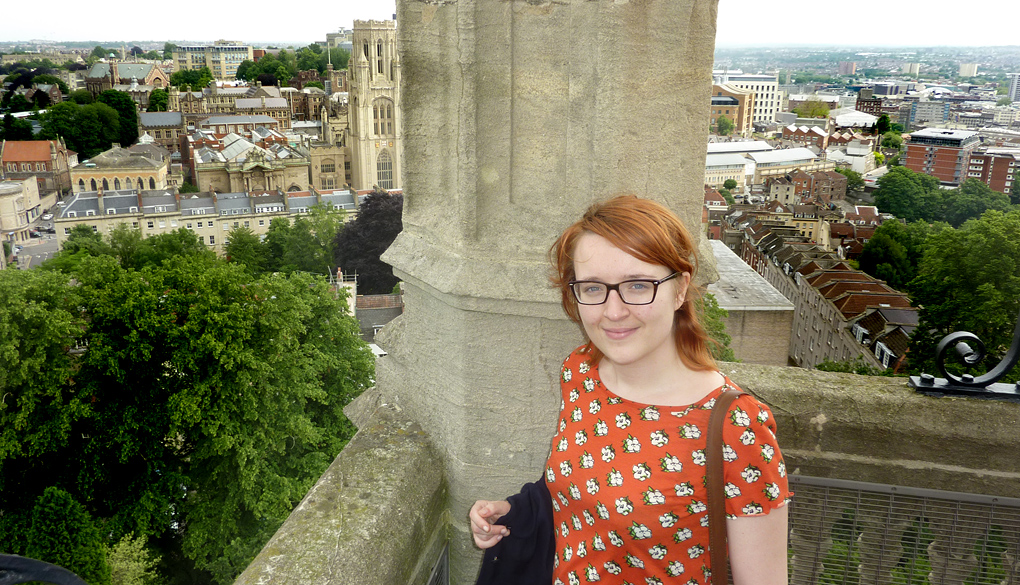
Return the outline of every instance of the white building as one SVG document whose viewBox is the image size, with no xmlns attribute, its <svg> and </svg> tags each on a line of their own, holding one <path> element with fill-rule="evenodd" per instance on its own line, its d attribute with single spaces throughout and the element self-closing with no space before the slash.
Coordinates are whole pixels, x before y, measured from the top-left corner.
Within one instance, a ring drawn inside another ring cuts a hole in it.
<svg viewBox="0 0 1020 585">
<path fill-rule="evenodd" d="M 778 74 L 745 74 L 739 70 L 718 70 L 713 72 L 714 84 L 727 84 L 742 89 L 755 91 L 754 111 L 752 119 L 753 123 L 771 124 L 775 122 L 777 113 L 781 110 L 783 100 L 782 93 L 778 88 Z"/>
</svg>

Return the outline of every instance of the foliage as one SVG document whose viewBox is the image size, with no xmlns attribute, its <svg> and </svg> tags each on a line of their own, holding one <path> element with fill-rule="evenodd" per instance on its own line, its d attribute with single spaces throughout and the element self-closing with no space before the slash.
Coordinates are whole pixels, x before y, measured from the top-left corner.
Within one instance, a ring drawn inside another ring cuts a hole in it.
<svg viewBox="0 0 1020 585">
<path fill-rule="evenodd" d="M 858 357 L 853 360 L 845 361 L 832 361 L 827 358 L 815 366 L 815 369 L 828 372 L 851 373 L 859 375 L 878 376 L 892 376 L 892 369 L 882 369 L 873 367 L 860 357 Z"/>
<path fill-rule="evenodd" d="M 20 141 L 23 140 L 32 140 L 34 135 L 32 124 L 25 120 L 15 118 L 9 113 L 4 116 L 1 129 L 0 127 L 0 140 Z"/>
<path fill-rule="evenodd" d="M 0 272 L 0 396 L 0 501 L 4 501 L 0 538 L 24 531 L 26 514 L 46 488 L 58 484 L 104 522 L 103 533 L 115 543 L 131 532 L 148 540 L 171 565 L 208 571 L 218 583 L 228 583 L 243 569 L 351 436 L 354 429 L 342 414 L 342 407 L 370 383 L 374 361 L 348 311 L 342 292 L 331 291 L 323 279 L 304 274 L 266 274 L 256 277 L 191 245 L 197 239 L 185 229 L 150 244 L 125 227 L 106 240 L 86 229 L 73 232 L 74 245 L 59 253 L 79 256 L 66 273 L 55 270 Z"/>
<path fill-rule="evenodd" d="M 313 87 L 324 90 L 326 88 L 325 87 L 323 83 L 319 81 L 311 81 L 304 84 L 306 88 L 311 87 Z"/>
<path fill-rule="evenodd" d="M 901 135 L 904 133 L 905 129 L 902 124 L 896 123 L 890 123 L 889 127 L 889 131 L 891 131 Z"/>
<path fill-rule="evenodd" d="M 716 126 L 718 134 L 722 136 L 726 136 L 730 134 L 733 130 L 735 126 L 732 120 L 730 120 L 726 115 L 720 115 L 717 120 Z"/>
<path fill-rule="evenodd" d="M 23 95 L 19 94 L 15 94 L 10 100 L 8 107 L 10 112 L 16 113 L 29 111 L 33 109 L 32 103 Z"/>
<path fill-rule="evenodd" d="M 163 112 L 168 111 L 168 104 L 169 96 L 167 91 L 160 88 L 155 88 L 150 94 L 149 99 L 148 112 Z"/>
<path fill-rule="evenodd" d="M 357 217 L 352 221 L 335 237 L 335 261 L 346 274 L 357 274 L 359 294 L 387 294 L 399 280 L 392 274 L 392 268 L 381 260 L 380 256 L 390 245 L 402 229 L 402 212 L 403 196 L 390 194 L 384 191 L 377 191 L 369 195 L 360 205 Z"/>
<path fill-rule="evenodd" d="M 1020 209 L 1005 213 L 991 209 L 979 218 L 967 222 L 958 229 L 946 229 L 933 234 L 928 238 L 916 278 L 911 284 L 914 302 L 920 309 L 918 326 L 911 339 L 911 365 L 917 371 L 937 372 L 934 362 L 936 344 L 944 336 L 953 331 L 969 331 L 981 339 L 990 355 L 977 366 L 978 373 L 996 363 L 1009 344 L 1020 310 L 1020 264 L 1016 260 L 1020 255 Z M 1015 368 L 1005 381 L 1016 381 L 1020 376 L 1020 370 Z"/>
<path fill-rule="evenodd" d="M 92 104 L 94 100 L 92 93 L 85 89 L 81 89 L 70 93 L 68 97 L 74 102 L 80 105 L 85 105 Z"/>
<path fill-rule="evenodd" d="M 108 105 L 117 111 L 120 121 L 118 137 L 118 141 L 123 148 L 127 148 L 136 142 L 138 138 L 138 126 L 137 105 L 128 93 L 111 89 L 103 92 L 97 97 L 97 101 Z"/>
<path fill-rule="evenodd" d="M 200 192 L 199 187 L 193 184 L 188 181 L 184 181 L 178 188 L 178 192 L 181 194 L 196 193 Z"/>
<path fill-rule="evenodd" d="M 183 70 L 172 73 L 170 77 L 170 85 L 180 88 L 187 86 L 194 90 L 200 90 L 208 85 L 213 79 L 212 74 L 208 67 L 203 67 L 197 70 Z"/>
<path fill-rule="evenodd" d="M 830 108 L 826 103 L 816 98 L 812 97 L 797 107 L 793 110 L 800 118 L 826 118 L 829 114 Z"/>
<path fill-rule="evenodd" d="M 927 239 L 930 235 L 950 228 L 946 223 L 928 224 L 924 222 L 915 222 L 907 224 L 894 220 L 884 222 L 876 230 L 872 237 L 865 246 L 859 259 L 859 268 L 865 272 L 888 283 L 892 288 L 902 291 L 908 291 L 909 285 L 916 275 L 918 266 L 921 260 Z"/>
<path fill-rule="evenodd" d="M 847 191 L 859 191 L 863 190 L 865 186 L 865 182 L 861 174 L 848 168 L 835 168 L 835 172 L 842 174 L 847 178 Z"/>
<path fill-rule="evenodd" d="M 1010 207 L 1010 199 L 1005 195 L 993 190 L 980 180 L 973 177 L 964 181 L 959 189 L 950 192 L 946 199 L 945 220 L 955 227 L 960 227 L 968 219 L 980 217 L 987 209 L 995 209 L 1006 212 Z"/>
<path fill-rule="evenodd" d="M 889 131 L 884 134 L 880 145 L 884 148 L 898 149 L 902 148 L 903 140 L 901 135 L 892 131 Z"/>
<path fill-rule="evenodd" d="M 229 237 L 224 249 L 226 259 L 230 262 L 238 264 L 251 274 L 256 275 L 265 272 L 268 261 L 268 248 L 264 246 L 259 236 L 246 226 L 232 229 L 229 233 Z"/>
<path fill-rule="evenodd" d="M 735 205 L 736 203 L 734 198 L 729 190 L 724 188 L 719 191 L 720 194 L 729 205 Z"/>
<path fill-rule="evenodd" d="M 256 76 L 256 81 L 263 86 L 279 86 L 280 82 L 274 74 L 267 73 L 263 73 Z"/>
<path fill-rule="evenodd" d="M 997 106 L 1007 106 L 1011 104 L 1012 104 L 1012 100 L 1007 96 L 1008 97 L 1003 97 L 997 100 L 996 105 Z"/>
<path fill-rule="evenodd" d="M 874 201 L 879 210 L 885 213 L 890 213 L 899 218 L 909 222 L 921 220 L 928 221 L 937 221 L 942 219 L 942 197 L 938 180 L 928 175 L 914 172 L 904 167 L 895 167 L 877 180 L 878 187 L 874 193 Z"/>
<path fill-rule="evenodd" d="M 726 179 L 723 184 L 724 188 L 731 191 L 737 187 L 738 185 L 737 181 L 733 179 Z"/>
<path fill-rule="evenodd" d="M 332 48 L 328 52 L 318 45 L 314 43 L 293 53 L 282 49 L 277 56 L 269 52 L 257 62 L 247 60 L 241 63 L 237 69 L 236 76 L 249 82 L 258 80 L 261 75 L 271 75 L 280 82 L 284 82 L 296 76 L 299 71 L 316 70 L 321 76 L 327 69 L 327 65 L 330 61 L 334 68 L 338 70 L 347 68 L 350 56 L 347 50 L 339 48 Z M 263 85 L 270 85 L 264 82 Z"/>
<path fill-rule="evenodd" d="M 154 585 L 159 582 L 158 574 L 156 568 L 160 560 L 160 556 L 149 551 L 146 546 L 147 538 L 143 536 L 135 537 L 133 532 L 129 532 L 118 542 L 108 549 L 107 557 L 111 572 L 111 585 Z"/>
<path fill-rule="evenodd" d="M 110 585 L 110 569 L 105 557 L 105 548 L 99 531 L 86 509 L 64 490 L 52 486 L 45 489 L 32 510 L 25 556 L 55 564 L 72 571 L 91 585 Z"/>
<path fill-rule="evenodd" d="M 109 53 L 109 51 L 105 49 L 100 45 L 96 45 L 92 51 L 90 56 L 97 59 L 101 59 L 106 58 Z"/>
<path fill-rule="evenodd" d="M 166 60 L 172 59 L 173 50 L 177 48 L 176 44 L 169 42 L 165 42 L 164 47 L 162 54 L 163 59 Z"/>
<path fill-rule="evenodd" d="M 120 117 L 118 112 L 105 103 L 97 103 L 86 105 L 79 105 L 72 101 L 55 104 L 40 116 L 42 128 L 40 137 L 44 139 L 55 139 L 62 136 L 70 149 L 76 151 L 82 160 L 90 158 L 107 149 L 120 138 Z"/>
<path fill-rule="evenodd" d="M 891 130 L 891 122 L 889 116 L 886 114 L 881 114 L 877 120 L 874 129 L 877 135 L 884 135 Z"/>
<path fill-rule="evenodd" d="M 57 76 L 50 74 L 38 74 L 33 78 L 33 82 L 37 84 L 54 84 L 58 86 L 62 94 L 66 95 L 69 93 L 69 89 L 65 83 Z"/>
<path fill-rule="evenodd" d="M 726 332 L 724 319 L 729 315 L 725 309 L 720 308 L 714 295 L 706 292 L 697 302 L 697 309 L 702 324 L 709 336 L 710 340 L 709 346 L 714 359 L 721 361 L 734 362 L 738 361 L 732 349 L 729 345 L 732 339 Z"/>
</svg>

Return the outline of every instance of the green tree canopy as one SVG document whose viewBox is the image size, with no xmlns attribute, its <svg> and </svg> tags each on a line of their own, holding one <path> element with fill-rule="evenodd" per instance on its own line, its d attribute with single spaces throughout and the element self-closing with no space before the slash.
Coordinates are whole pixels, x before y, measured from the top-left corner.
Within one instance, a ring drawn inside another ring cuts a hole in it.
<svg viewBox="0 0 1020 585">
<path fill-rule="evenodd" d="M 735 126 L 733 122 L 728 117 L 724 115 L 720 115 L 717 119 L 716 125 L 718 134 L 723 136 L 729 135 L 733 130 Z"/>
<path fill-rule="evenodd" d="M 118 140 L 123 148 L 127 148 L 136 142 L 138 138 L 138 126 L 137 105 L 128 93 L 111 89 L 103 92 L 98 96 L 97 101 L 108 105 L 117 111 L 120 121 L 119 127 Z"/>
<path fill-rule="evenodd" d="M 955 227 L 959 227 L 967 220 L 980 217 L 986 210 L 993 209 L 1007 212 L 1011 205 L 1008 197 L 1001 193 L 994 191 L 977 178 L 971 178 L 964 181 L 958 190 L 949 192 L 946 198 L 945 221 Z"/>
<path fill-rule="evenodd" d="M 921 220 L 928 221 L 938 221 L 943 219 L 942 195 L 938 180 L 928 175 L 914 172 L 904 167 L 895 167 L 877 180 L 878 186 L 874 194 L 874 201 L 879 210 L 909 222 Z"/>
<path fill-rule="evenodd" d="M 881 114 L 876 122 L 875 129 L 876 134 L 883 135 L 890 131 L 890 117 L 886 114 Z"/>
<path fill-rule="evenodd" d="M 828 104 L 816 98 L 812 97 L 794 109 L 794 111 L 800 118 L 824 118 L 828 116 L 830 110 Z"/>
<path fill-rule="evenodd" d="M 902 136 L 898 133 L 891 131 L 884 133 L 881 143 L 882 148 L 892 148 L 897 149 L 901 148 L 903 141 Z"/>
<path fill-rule="evenodd" d="M 169 97 L 167 91 L 160 88 L 155 88 L 150 94 L 148 107 L 147 111 L 152 112 L 163 112 L 168 110 L 168 103 Z"/>
<path fill-rule="evenodd" d="M 0 139 L 13 141 L 32 140 L 34 135 L 32 125 L 29 121 L 14 118 L 9 112 L 3 119 L 2 128 L 0 128 Z"/>
<path fill-rule="evenodd" d="M 26 556 L 51 563 L 66 568 L 93 585 L 110 585 L 110 570 L 105 557 L 105 547 L 98 529 L 86 509 L 64 490 L 52 486 L 45 489 L 32 511 Z"/>
<path fill-rule="evenodd" d="M 66 84 L 57 76 L 50 74 L 38 74 L 33 78 L 33 82 L 37 84 L 54 84 L 58 86 L 62 94 L 66 95 L 70 93 Z"/>
<path fill-rule="evenodd" d="M 165 42 L 164 47 L 162 54 L 162 59 L 167 60 L 172 59 L 173 55 L 172 56 L 173 50 L 177 48 L 176 44 L 169 42 Z"/>
<path fill-rule="evenodd" d="M 212 74 L 208 67 L 203 67 L 197 70 L 183 70 L 172 73 L 170 77 L 170 85 L 180 88 L 186 86 L 194 90 L 200 90 L 208 85 L 213 79 Z"/>
<path fill-rule="evenodd" d="M 723 184 L 724 188 L 728 190 L 732 190 L 736 188 L 738 184 L 736 180 L 732 179 L 726 179 Z"/>
<path fill-rule="evenodd" d="M 864 190 L 865 184 L 862 174 L 847 168 L 836 168 L 835 172 L 839 173 L 847 177 L 847 191 L 859 191 Z"/>
<path fill-rule="evenodd" d="M 69 98 L 74 102 L 80 105 L 86 105 L 91 104 L 95 101 L 92 95 L 86 88 L 69 93 Z"/>
<path fill-rule="evenodd" d="M 79 157 L 84 160 L 106 150 L 120 138 L 120 127 L 121 119 L 118 112 L 105 103 L 97 103 L 81 106 L 72 101 L 64 101 L 49 108 L 40 117 L 42 127 L 41 138 L 48 139 L 64 138 L 70 148 L 79 153 Z"/>
</svg>

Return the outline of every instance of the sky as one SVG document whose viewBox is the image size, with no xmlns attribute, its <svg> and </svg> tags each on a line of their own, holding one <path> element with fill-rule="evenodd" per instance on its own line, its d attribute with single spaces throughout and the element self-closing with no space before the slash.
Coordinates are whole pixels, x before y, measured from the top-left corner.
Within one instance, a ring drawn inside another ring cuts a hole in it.
<svg viewBox="0 0 1020 585">
<path fill-rule="evenodd" d="M 0 21 L 0 42 L 39 39 L 78 41 L 177 41 L 210 42 L 219 39 L 238 40 L 247 43 L 304 46 L 312 42 L 325 40 L 325 35 L 342 27 L 350 28 L 354 19 L 391 19 L 395 11 L 395 0 L 339 0 L 303 2 L 290 14 L 268 15 L 268 8 L 288 5 L 278 3 L 238 10 L 235 2 L 204 2 L 198 16 L 166 7 L 154 11 L 148 6 L 125 0 L 111 0 L 91 5 L 75 0 L 52 0 L 46 3 L 44 15 L 33 2 L 6 1 Z M 904 0 L 882 3 L 881 11 L 865 10 L 863 5 L 841 2 L 796 3 L 755 0 L 719 0 L 717 42 L 719 46 L 831 45 L 854 46 L 939 46 L 1020 45 L 1020 0 L 984 0 L 966 10 L 956 12 L 933 9 L 933 0 Z M 784 31 L 788 38 L 779 40 Z"/>
</svg>

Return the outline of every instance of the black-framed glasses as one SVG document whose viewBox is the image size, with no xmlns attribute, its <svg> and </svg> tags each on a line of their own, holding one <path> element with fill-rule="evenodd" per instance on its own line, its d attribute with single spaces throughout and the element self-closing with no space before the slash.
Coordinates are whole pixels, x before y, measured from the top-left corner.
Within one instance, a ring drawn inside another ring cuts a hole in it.
<svg viewBox="0 0 1020 585">
<path fill-rule="evenodd" d="M 597 281 L 572 281 L 568 283 L 578 303 L 584 305 L 597 305 L 605 303 L 608 299 L 610 291 L 616 290 L 623 303 L 630 305 L 645 305 L 653 303 L 659 285 L 678 276 L 680 272 L 675 272 L 659 280 L 636 279 L 623 281 L 615 284 L 610 284 Z"/>
</svg>

